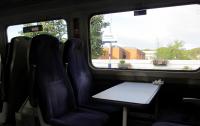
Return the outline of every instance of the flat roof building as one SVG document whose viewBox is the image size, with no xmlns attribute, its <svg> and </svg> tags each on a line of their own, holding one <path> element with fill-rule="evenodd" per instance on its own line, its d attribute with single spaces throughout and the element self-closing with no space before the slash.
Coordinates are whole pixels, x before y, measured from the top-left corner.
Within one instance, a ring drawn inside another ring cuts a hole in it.
<svg viewBox="0 0 200 126">
<path fill-rule="evenodd" d="M 111 53 L 111 58 L 114 59 L 145 59 L 145 53 L 142 51 L 136 48 L 126 48 L 118 47 L 114 46 L 113 48 L 112 46 Z M 109 57 L 109 48 L 103 48 L 104 53 L 103 54 L 100 58 L 101 59 L 108 59 Z"/>
</svg>

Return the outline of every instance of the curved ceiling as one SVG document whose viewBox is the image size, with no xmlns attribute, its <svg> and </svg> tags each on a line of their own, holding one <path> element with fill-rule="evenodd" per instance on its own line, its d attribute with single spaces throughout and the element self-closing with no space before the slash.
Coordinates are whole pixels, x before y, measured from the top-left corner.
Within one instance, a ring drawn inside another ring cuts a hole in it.
<svg viewBox="0 0 200 126">
<path fill-rule="evenodd" d="M 56 3 L 60 4 L 65 3 L 72 4 L 74 3 L 78 5 L 88 3 L 88 2 L 93 3 L 98 2 L 96 3 L 101 2 L 110 2 L 115 3 L 116 1 L 120 2 L 119 1 L 126 3 L 126 2 L 137 3 L 147 4 L 154 3 L 182 3 L 195 2 L 199 2 L 200 0 L 122 0 L 124 1 L 120 0 L 1 0 L 0 3 L 1 10 L 3 8 L 13 8 L 27 6 L 32 5 L 47 4 L 51 3 L 55 4 Z"/>
<path fill-rule="evenodd" d="M 140 9 L 147 8 L 145 9 L 152 8 L 179 5 L 184 4 L 195 3 L 199 3 L 200 0 L 1 0 L 0 3 L 0 15 L 1 17 L 12 16 L 15 14 L 29 13 L 33 12 L 42 11 L 42 10 L 47 11 L 55 9 L 59 9 L 64 8 L 66 11 L 69 7 L 70 8 L 74 11 L 73 12 L 77 10 L 79 12 L 83 11 L 87 11 L 89 10 L 91 12 L 96 13 L 104 11 L 116 11 L 127 9 Z"/>
</svg>

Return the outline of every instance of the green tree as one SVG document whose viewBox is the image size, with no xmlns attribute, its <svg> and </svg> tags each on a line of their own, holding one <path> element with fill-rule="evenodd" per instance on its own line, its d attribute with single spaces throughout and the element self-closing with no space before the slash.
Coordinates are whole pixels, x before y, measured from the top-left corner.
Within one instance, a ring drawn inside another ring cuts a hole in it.
<svg viewBox="0 0 200 126">
<path fill-rule="evenodd" d="M 104 52 L 102 46 L 103 45 L 102 40 L 102 28 L 104 28 L 110 25 L 109 24 L 109 23 L 103 21 L 104 18 L 103 15 L 96 15 L 98 16 L 93 16 L 90 21 L 90 36 L 91 50 L 91 54 L 93 59 L 95 59 L 102 55 Z"/>
<path fill-rule="evenodd" d="M 170 51 L 168 47 L 161 47 L 156 50 L 156 55 L 157 59 L 170 59 L 171 58 L 170 53 Z"/>
<path fill-rule="evenodd" d="M 195 60 L 199 60 L 200 58 L 200 47 L 198 48 L 194 48 L 190 50 L 188 50 L 189 55 L 190 59 Z"/>
<path fill-rule="evenodd" d="M 66 28 L 67 26 L 64 20 L 52 20 L 54 21 L 49 21 L 39 22 L 35 24 L 36 23 L 33 23 L 25 24 L 24 27 L 37 25 L 42 25 L 43 27 L 43 31 L 35 32 L 23 33 L 21 30 L 20 34 L 23 35 L 30 37 L 33 37 L 39 34 L 44 34 L 42 33 L 50 34 L 58 38 L 61 42 L 65 42 L 66 40 L 67 30 Z"/>
<path fill-rule="evenodd" d="M 105 53 L 103 50 L 102 45 L 102 28 L 104 28 L 110 24 L 108 22 L 104 22 L 103 19 L 104 19 L 103 15 L 92 16 L 90 23 L 90 34 L 91 50 L 92 58 L 97 58 Z M 21 30 L 20 34 L 23 35 L 31 37 L 33 37 L 39 34 L 45 33 L 50 34 L 58 38 L 63 42 L 67 41 L 66 40 L 66 36 L 65 38 L 64 35 L 67 35 L 66 25 L 64 21 L 65 20 L 53 20 L 55 21 L 50 21 L 40 22 L 36 24 L 44 26 L 43 27 L 43 31 L 37 32 L 23 33 Z M 36 25 L 32 23 L 31 23 L 23 25 L 26 26 L 24 27 L 31 26 Z"/>
<path fill-rule="evenodd" d="M 182 41 L 174 41 L 174 42 L 170 44 L 166 47 L 162 47 L 157 49 L 156 52 L 157 59 L 161 59 L 174 60 L 188 60 L 189 58 L 188 51 L 183 49 L 184 44 L 183 43 Z"/>
</svg>

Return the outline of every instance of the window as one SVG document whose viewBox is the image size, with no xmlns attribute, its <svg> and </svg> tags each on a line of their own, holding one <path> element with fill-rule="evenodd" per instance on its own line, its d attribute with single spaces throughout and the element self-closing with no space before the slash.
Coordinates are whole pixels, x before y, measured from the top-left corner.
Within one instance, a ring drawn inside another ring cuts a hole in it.
<svg viewBox="0 0 200 126">
<path fill-rule="evenodd" d="M 9 26 L 7 30 L 8 40 L 9 43 L 13 37 L 19 36 L 23 36 L 34 37 L 36 35 L 44 33 L 52 35 L 58 38 L 61 42 L 65 42 L 66 41 L 68 36 L 67 35 L 67 24 L 65 20 L 61 19 L 60 20 L 56 20 L 46 21 L 30 23 L 17 25 Z M 25 27 L 38 26 L 41 25 L 42 27 L 42 31 L 32 32 L 25 32 L 24 34 L 23 29 Z"/>
<path fill-rule="evenodd" d="M 161 8 L 135 11 L 123 12 L 106 14 L 96 15 L 91 18 L 90 23 L 90 35 L 91 53 L 92 63 L 94 67 L 101 68 L 108 68 L 131 69 L 143 69 L 166 70 L 197 70 L 200 66 L 200 21 L 200 5 L 186 5 L 184 6 L 180 6 Z"/>
</svg>

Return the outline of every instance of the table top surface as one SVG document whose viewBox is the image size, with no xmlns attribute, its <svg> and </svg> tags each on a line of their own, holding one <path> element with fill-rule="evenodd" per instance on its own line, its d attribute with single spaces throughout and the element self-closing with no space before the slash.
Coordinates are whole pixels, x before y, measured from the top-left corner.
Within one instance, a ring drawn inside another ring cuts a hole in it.
<svg viewBox="0 0 200 126">
<path fill-rule="evenodd" d="M 124 82 L 122 83 L 117 85 L 99 93 L 91 97 L 98 99 L 108 100 L 120 102 L 132 103 L 141 104 L 149 104 L 154 97 L 158 91 L 160 87 L 160 85 L 155 85 L 151 83 L 147 83 L 133 82 Z"/>
</svg>

